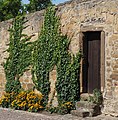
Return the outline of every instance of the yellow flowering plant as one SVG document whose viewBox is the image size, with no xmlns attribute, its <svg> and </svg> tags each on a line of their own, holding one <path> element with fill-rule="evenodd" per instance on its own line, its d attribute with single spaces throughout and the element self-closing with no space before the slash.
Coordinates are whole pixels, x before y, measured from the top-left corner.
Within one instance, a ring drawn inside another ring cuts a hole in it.
<svg viewBox="0 0 118 120">
<path fill-rule="evenodd" d="M 75 107 L 73 103 L 71 102 L 66 102 L 64 103 L 59 106 L 58 113 L 62 114 L 66 114 L 70 113 L 71 110 L 75 109 Z"/>
<path fill-rule="evenodd" d="M 6 93 L 1 97 L 0 102 L 0 106 L 6 108 L 10 107 L 12 102 L 15 98 L 17 94 L 14 92 L 10 92 L 12 93 Z"/>
<path fill-rule="evenodd" d="M 41 106 L 43 96 L 41 95 L 43 94 L 37 94 L 33 91 L 23 91 L 21 92 L 17 95 L 15 100 L 11 103 L 11 107 L 15 109 L 23 110 L 27 110 L 31 112 L 36 112 L 44 108 L 43 107 L 42 104 Z"/>
</svg>

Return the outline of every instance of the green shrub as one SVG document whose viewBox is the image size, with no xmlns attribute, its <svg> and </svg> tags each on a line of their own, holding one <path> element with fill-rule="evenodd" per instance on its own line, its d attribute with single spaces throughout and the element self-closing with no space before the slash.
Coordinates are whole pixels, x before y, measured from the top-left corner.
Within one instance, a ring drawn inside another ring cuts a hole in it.
<svg viewBox="0 0 118 120">
<path fill-rule="evenodd" d="M 101 90 L 95 89 L 93 91 L 93 96 L 89 96 L 88 101 L 94 103 L 98 105 L 101 105 L 103 101 L 102 93 L 99 91 Z"/>
<path fill-rule="evenodd" d="M 52 114 L 53 113 L 63 114 L 61 115 L 66 114 L 70 113 L 71 110 L 75 109 L 75 105 L 74 104 L 70 102 L 65 102 L 67 103 L 62 104 L 57 107 L 48 107 L 46 110 Z"/>
</svg>

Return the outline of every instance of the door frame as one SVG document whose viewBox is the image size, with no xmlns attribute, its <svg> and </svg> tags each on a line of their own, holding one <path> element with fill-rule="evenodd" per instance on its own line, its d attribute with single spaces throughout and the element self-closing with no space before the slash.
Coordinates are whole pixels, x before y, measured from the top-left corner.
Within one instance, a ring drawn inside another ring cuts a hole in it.
<svg viewBox="0 0 118 120">
<path fill-rule="evenodd" d="M 101 85 L 101 92 L 104 92 L 105 84 L 105 32 L 103 31 L 103 27 L 99 27 L 87 26 L 82 26 L 80 30 L 79 37 L 80 44 L 80 48 L 82 51 L 82 55 L 83 53 L 83 37 L 85 32 L 91 32 L 89 31 L 93 32 L 92 31 L 96 32 L 94 31 L 99 32 L 97 31 L 101 32 L 101 39 L 100 39 L 101 41 L 100 50 L 101 48 L 100 53 L 100 58 L 101 56 L 100 61 L 100 71 Z M 81 88 L 80 86 L 80 92 L 83 93 L 83 82 L 82 84 L 83 80 L 83 77 L 82 79 L 83 74 L 82 70 L 83 71 L 82 67 L 81 66 L 81 70 L 80 74 L 81 72 L 80 79 L 80 84 Z M 81 61 L 81 65 L 83 66 L 83 58 Z"/>
</svg>

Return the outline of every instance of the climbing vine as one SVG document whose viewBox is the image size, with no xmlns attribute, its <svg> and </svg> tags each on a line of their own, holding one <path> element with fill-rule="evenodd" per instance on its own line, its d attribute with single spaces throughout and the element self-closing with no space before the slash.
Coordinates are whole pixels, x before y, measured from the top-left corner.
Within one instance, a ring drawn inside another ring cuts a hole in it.
<svg viewBox="0 0 118 120">
<path fill-rule="evenodd" d="M 80 92 L 79 87 L 80 89 L 79 82 L 80 65 L 81 53 L 79 52 L 75 55 L 77 56 L 71 56 L 71 55 L 68 51 L 69 44 L 68 41 L 67 37 L 61 36 L 61 40 L 59 40 L 58 53 L 57 70 L 57 82 L 56 87 L 58 100 L 59 104 L 60 104 L 70 101 L 74 103 L 74 102 L 79 100 L 79 90 Z"/>
<path fill-rule="evenodd" d="M 72 102 L 79 100 L 79 75 L 80 63 L 81 55 L 79 51 L 76 56 L 70 54 L 68 49 L 69 47 L 69 41 L 67 37 L 68 36 L 62 36 L 59 30 L 59 18 L 54 14 L 56 14 L 55 7 L 50 7 L 48 8 L 47 8 L 44 19 L 44 21 L 42 29 L 37 41 L 33 44 L 35 44 L 35 48 L 34 48 L 32 57 L 33 63 L 32 76 L 33 74 L 33 81 L 36 87 L 44 96 L 44 104 L 46 105 L 48 101 L 48 95 L 50 91 L 49 74 L 49 72 L 54 68 L 52 67 L 57 66 L 57 80 L 56 87 L 58 100 L 59 104 L 69 101 L 73 101 Z"/>
<path fill-rule="evenodd" d="M 79 100 L 79 75 L 81 54 L 79 50 L 76 55 L 71 55 L 73 54 L 69 52 L 69 43 L 70 43 L 69 39 L 65 36 L 61 35 L 59 28 L 60 28 L 59 19 L 56 15 L 56 12 L 55 7 L 48 7 L 45 14 L 44 21 L 41 32 L 37 40 L 38 41 L 36 41 L 32 43 L 28 41 L 31 39 L 31 35 L 29 38 L 26 34 L 22 34 L 23 29 L 25 29 L 24 24 L 26 22 L 23 17 L 18 17 L 14 19 L 13 24 L 10 30 L 10 39 L 9 48 L 6 50 L 9 52 L 9 56 L 4 64 L 5 72 L 7 81 L 6 84 L 6 92 L 10 92 L 9 93 L 13 92 L 17 93 L 21 89 L 21 85 L 19 79 L 28 68 L 31 64 L 32 68 L 32 78 L 36 88 L 38 90 L 43 94 L 43 101 L 44 105 L 46 105 L 48 101 L 48 97 L 50 90 L 49 73 L 56 65 L 57 69 L 57 77 L 56 86 L 57 96 L 59 104 L 62 104 L 66 102 L 74 102 Z"/>
<path fill-rule="evenodd" d="M 7 82 L 6 83 L 6 92 L 12 93 L 10 92 L 16 92 L 16 93 L 21 89 L 21 85 L 19 80 L 20 76 L 22 76 L 24 72 L 28 67 L 31 63 L 31 55 L 32 43 L 29 42 L 29 41 L 31 37 L 32 36 L 28 37 L 26 34 L 22 34 L 23 29 L 27 28 L 22 25 L 26 22 L 24 19 L 24 17 L 17 17 L 13 20 L 13 24 L 9 31 L 10 33 L 10 37 L 9 42 L 10 40 L 9 46 L 7 50 L 7 51 L 9 54 L 9 56 L 4 64 L 4 66 L 6 77 Z"/>
<path fill-rule="evenodd" d="M 35 84 L 35 87 L 45 96 L 44 99 L 44 104 L 46 105 L 48 101 L 48 95 L 50 91 L 49 74 L 49 73 L 53 67 L 56 62 L 56 53 L 54 52 L 57 44 L 56 43 L 58 36 L 57 38 L 58 32 L 57 34 L 58 24 L 58 18 L 55 17 L 55 13 L 54 8 L 50 7 L 52 8 L 48 8 L 46 13 L 45 16 L 44 24 L 43 26 L 39 37 L 35 44 L 36 47 L 35 48 L 33 52 L 33 71 L 32 69 L 33 76 L 33 80 Z"/>
</svg>

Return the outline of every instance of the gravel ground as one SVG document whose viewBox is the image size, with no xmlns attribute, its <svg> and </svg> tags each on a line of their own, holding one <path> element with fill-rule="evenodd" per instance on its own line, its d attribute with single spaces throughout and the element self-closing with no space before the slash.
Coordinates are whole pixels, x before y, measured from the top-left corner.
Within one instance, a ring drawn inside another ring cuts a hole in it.
<svg viewBox="0 0 118 120">
<path fill-rule="evenodd" d="M 63 115 L 55 115 L 36 113 L 32 113 L 24 111 L 15 110 L 3 108 L 0 108 L 0 120 L 118 120 L 118 118 L 110 116 L 100 115 L 96 117 L 79 118 L 75 116 L 69 115 L 71 114 Z"/>
</svg>

